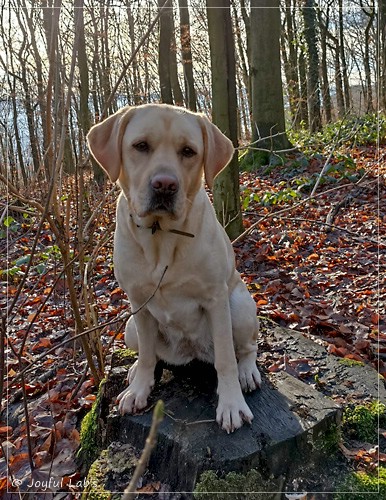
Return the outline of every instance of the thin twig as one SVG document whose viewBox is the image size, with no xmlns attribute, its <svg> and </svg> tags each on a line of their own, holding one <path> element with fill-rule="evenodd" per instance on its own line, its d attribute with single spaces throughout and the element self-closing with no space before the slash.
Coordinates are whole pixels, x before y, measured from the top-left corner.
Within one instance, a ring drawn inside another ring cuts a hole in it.
<svg viewBox="0 0 386 500">
<path fill-rule="evenodd" d="M 142 310 L 154 296 L 155 294 L 158 290 L 160 286 L 166 272 L 168 268 L 168 266 L 165 266 L 164 270 L 157 286 L 153 293 L 139 308 L 132 312 L 132 316 L 136 314 Z"/>
<path fill-rule="evenodd" d="M 149 36 L 153 29 L 166 6 L 169 0 L 165 0 L 164 4 L 160 7 L 157 14 L 151 23 L 148 29 L 139 42 L 137 46 L 133 51 L 128 61 L 124 66 L 105 104 L 100 117 L 100 122 L 104 119 L 109 108 L 116 94 L 118 88 L 125 75 L 126 72 L 134 60 L 138 52 Z"/>
<path fill-rule="evenodd" d="M 7 319 L 3 315 L 0 319 L 0 413 L 2 409 L 2 403 L 4 387 L 5 373 L 5 345 L 6 332 L 5 321 Z"/>
<path fill-rule="evenodd" d="M 24 368 L 11 382 L 10 380 L 9 386 L 13 385 L 17 381 L 27 372 L 31 370 L 33 366 L 37 364 L 41 360 L 46 358 L 48 354 L 50 354 L 60 347 L 76 340 L 84 336 L 97 330 L 101 330 L 117 322 L 123 322 L 128 320 L 131 316 L 136 314 L 146 306 L 151 299 L 152 299 L 159 288 L 166 272 L 169 266 L 165 266 L 165 268 L 162 274 L 158 284 L 156 288 L 152 294 L 139 308 L 132 312 L 127 312 L 123 313 L 121 317 L 117 317 L 111 320 L 84 330 L 80 334 L 75 335 L 70 338 L 63 341 L 46 351 L 33 360 L 29 366 Z"/>
<path fill-rule="evenodd" d="M 27 400 L 26 385 L 23 374 L 21 377 L 21 385 L 23 396 L 23 405 L 25 421 L 26 429 L 27 441 L 28 455 L 31 472 L 32 473 L 35 467 L 34 465 L 32 448 L 31 435 L 29 415 L 28 404 Z"/>
<path fill-rule="evenodd" d="M 321 171 L 314 186 L 310 196 L 313 197 L 318 187 L 322 177 L 327 168 L 332 157 L 336 149 L 340 142 L 341 142 L 348 139 L 347 137 L 345 138 L 340 137 L 340 132 L 345 122 L 343 119 L 340 123 L 339 127 L 335 134 L 335 136 L 328 158 L 327 158 Z M 359 127 L 356 127 L 358 128 L 353 130 L 349 137 L 353 137 L 356 133 Z"/>
<path fill-rule="evenodd" d="M 333 224 L 326 223 L 321 221 L 303 218 L 297 217 L 293 218 L 289 217 L 280 217 L 280 219 L 297 222 L 298 221 L 307 222 L 325 227 L 326 226 L 332 229 L 335 229 L 346 233 L 350 235 L 354 239 L 362 243 L 369 242 L 375 245 L 386 245 L 386 242 L 371 240 L 373 239 L 362 238 L 352 231 L 346 229 Z"/>
<path fill-rule="evenodd" d="M 131 314 L 130 312 L 125 312 L 121 317 L 117 317 L 109 321 L 85 330 L 80 333 L 75 335 L 68 339 L 62 341 L 38 356 L 26 367 L 19 372 L 9 383 L 9 388 L 16 383 L 21 377 L 23 375 L 29 371 L 40 361 L 46 358 L 49 354 L 53 353 L 57 349 L 67 344 L 83 337 L 88 334 L 100 329 L 103 328 L 103 329 L 117 322 L 123 322 L 130 318 Z"/>
<path fill-rule="evenodd" d="M 92 214 L 90 215 L 89 219 L 85 225 L 83 231 L 83 238 L 86 238 L 88 229 L 92 222 L 98 218 L 103 209 L 107 199 L 109 198 L 112 193 L 118 189 L 118 188 L 117 184 L 114 184 L 110 190 L 106 193 L 105 194 L 102 199 L 94 210 Z"/>
<path fill-rule="evenodd" d="M 271 212 L 267 214 L 262 217 L 248 228 L 235 239 L 232 241 L 232 245 L 236 244 L 253 231 L 260 223 L 269 218 L 277 216 L 281 214 L 297 208 L 314 199 L 325 195 L 331 192 L 338 190 L 342 190 L 346 187 L 352 186 L 352 183 L 348 183 L 341 186 L 336 186 L 326 191 L 324 191 L 314 195 L 313 197 L 310 196 L 293 205 L 284 208 L 276 212 Z M 354 185 L 358 185 L 362 181 L 365 175 L 354 184 Z M 373 183 L 378 181 L 378 179 L 374 179 L 367 184 Z"/>
<path fill-rule="evenodd" d="M 137 495 L 136 491 L 138 482 L 140 478 L 143 474 L 146 468 L 152 451 L 156 444 L 158 429 L 164 417 L 164 404 L 162 400 L 159 400 L 154 409 L 152 423 L 150 431 L 140 458 L 134 472 L 131 480 L 122 497 L 122 500 L 133 500 Z"/>
</svg>

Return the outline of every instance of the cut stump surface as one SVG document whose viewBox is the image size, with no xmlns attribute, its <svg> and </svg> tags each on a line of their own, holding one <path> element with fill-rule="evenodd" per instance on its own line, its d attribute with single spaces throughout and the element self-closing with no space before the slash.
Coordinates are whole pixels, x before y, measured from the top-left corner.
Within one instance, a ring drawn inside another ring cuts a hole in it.
<svg viewBox="0 0 386 500">
<path fill-rule="evenodd" d="M 149 400 L 149 410 L 140 415 L 119 415 L 116 406 L 112 404 L 118 394 L 124 388 L 127 366 L 115 366 L 113 361 L 113 368 L 103 389 L 101 404 L 102 440 L 104 449 L 114 442 L 129 444 L 139 450 L 143 449 L 151 424 L 153 404 L 159 399 L 164 400 L 166 415 L 159 429 L 158 441 L 150 459 L 149 470 L 160 481 L 169 485 L 173 491 L 192 491 L 201 472 L 210 469 L 222 472 L 244 472 L 257 467 L 268 476 L 287 475 L 297 463 L 302 463 L 310 457 L 318 440 L 327 432 L 336 427 L 341 417 L 341 408 L 330 398 L 325 396 L 306 383 L 283 371 L 264 377 L 261 389 L 245 395 L 246 401 L 255 416 L 251 426 L 246 425 L 229 435 L 215 423 L 216 395 L 216 375 L 212 366 L 194 362 L 187 366 L 164 370 L 162 378 L 157 382 Z M 302 337 L 303 341 L 314 343 Z M 162 371 L 162 367 L 158 367 L 158 372 Z"/>
</svg>

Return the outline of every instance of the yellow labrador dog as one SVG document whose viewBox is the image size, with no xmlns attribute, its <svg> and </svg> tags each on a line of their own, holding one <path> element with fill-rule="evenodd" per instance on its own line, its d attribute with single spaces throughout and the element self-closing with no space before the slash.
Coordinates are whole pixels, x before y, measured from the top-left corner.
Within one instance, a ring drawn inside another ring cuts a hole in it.
<svg viewBox="0 0 386 500">
<path fill-rule="evenodd" d="M 91 153 L 113 181 L 118 181 L 122 192 L 118 200 L 114 252 L 114 263 L 116 278 L 129 297 L 133 310 L 142 309 L 126 323 L 125 342 L 129 348 L 139 353 L 137 362 L 131 367 L 128 377 L 129 385 L 118 397 L 120 413 L 134 413 L 145 408 L 154 380 L 155 365 L 159 359 L 173 365 L 186 364 L 195 358 L 214 364 L 218 378 L 218 405 L 215 419 L 228 433 L 242 426 L 243 420 L 250 423 L 253 417 L 241 391 L 251 391 L 261 385 L 261 379 L 256 364 L 256 336 L 258 329 L 255 304 L 235 267 L 233 250 L 225 231 L 219 223 L 203 186 L 203 172 L 210 188 L 215 177 L 231 160 L 234 150 L 231 141 L 203 115 L 168 105 L 149 104 L 136 107 L 125 107 L 91 129 L 88 135 L 88 142 Z"/>
</svg>

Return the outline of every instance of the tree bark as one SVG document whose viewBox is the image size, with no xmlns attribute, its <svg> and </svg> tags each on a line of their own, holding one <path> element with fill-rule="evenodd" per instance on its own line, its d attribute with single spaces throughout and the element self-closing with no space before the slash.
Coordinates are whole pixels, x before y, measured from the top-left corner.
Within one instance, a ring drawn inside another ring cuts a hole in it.
<svg viewBox="0 0 386 500">
<path fill-rule="evenodd" d="M 160 85 L 161 97 L 161 102 L 168 104 L 173 104 L 173 100 L 170 70 L 171 70 L 170 61 L 170 56 L 172 33 L 172 19 L 173 13 L 172 4 L 172 0 L 169 0 L 164 8 L 159 20 L 159 47 L 158 64 Z M 163 6 L 164 2 L 163 0 L 158 0 L 158 5 L 160 9 Z"/>
<path fill-rule="evenodd" d="M 348 77 L 347 65 L 345 52 L 344 35 L 343 9 L 343 0 L 339 0 L 339 42 L 341 63 L 343 82 L 344 93 L 345 107 L 346 111 L 350 110 L 351 106 L 350 87 Z"/>
<path fill-rule="evenodd" d="M 308 114 L 307 86 L 307 80 L 306 57 L 303 49 L 301 49 L 298 58 L 299 73 L 300 93 L 300 102 L 299 109 L 300 113 L 301 123 L 307 128 L 309 127 Z"/>
<path fill-rule="evenodd" d="M 367 24 L 365 28 L 365 36 L 364 57 L 364 62 L 363 60 L 365 75 L 366 86 L 365 84 L 366 112 L 369 113 L 373 113 L 374 111 L 373 99 L 372 86 L 371 71 L 370 64 L 370 30 L 371 30 L 375 15 L 375 11 L 372 7 L 369 13 L 363 6 L 363 2 L 361 0 L 362 10 L 368 18 Z"/>
<path fill-rule="evenodd" d="M 180 24 L 181 54 L 183 67 L 185 87 L 186 103 L 189 109 L 193 111 L 197 111 L 196 98 L 196 93 L 194 84 L 193 69 L 193 64 L 191 48 L 190 20 L 188 4 L 187 0 L 179 0 Z"/>
<path fill-rule="evenodd" d="M 207 0 L 207 10 L 209 41 L 211 58 L 212 92 L 212 113 L 213 121 L 232 141 L 235 147 L 237 146 L 237 106 L 235 60 L 235 51 L 230 10 L 230 0 Z M 223 172 L 216 178 L 213 190 L 213 200 L 216 213 L 219 220 L 224 227 L 229 237 L 234 240 L 242 231 L 242 220 L 240 203 L 239 174 L 237 152 L 235 152 L 233 159 Z"/>
<path fill-rule="evenodd" d="M 386 0 L 379 0 L 379 26 L 380 46 L 380 51 L 378 55 L 378 76 L 380 83 L 380 103 L 378 107 L 385 112 L 386 108 Z"/>
<path fill-rule="evenodd" d="M 265 148 L 282 149 L 289 147 L 289 143 L 285 133 L 285 125 L 284 106 L 281 73 L 280 48 L 280 17 L 279 0 L 251 0 L 250 25 L 250 65 L 252 104 L 252 137 L 254 141 L 258 141 L 256 146 Z M 268 137 L 276 134 L 281 134 L 263 141 L 258 139 Z"/>
<path fill-rule="evenodd" d="M 170 77 L 171 85 L 173 96 L 174 104 L 180 106 L 184 106 L 184 97 L 180 86 L 178 74 L 177 56 L 177 50 L 174 31 L 174 25 L 173 12 L 172 10 L 171 21 L 171 35 L 169 53 Z"/>
<path fill-rule="evenodd" d="M 243 102 L 247 101 L 248 108 L 244 107 L 244 113 L 245 117 L 248 113 L 250 119 L 251 111 L 251 99 L 250 82 L 249 67 L 248 44 L 248 36 L 243 36 L 235 4 L 233 2 L 233 17 L 235 24 L 236 33 L 235 34 L 237 42 L 238 56 L 240 71 L 237 73 L 241 73 L 239 89 L 240 99 Z M 245 24 L 245 34 L 248 32 Z M 247 16 L 247 22 L 249 21 L 249 17 Z M 246 10 L 243 8 L 242 12 Z M 245 48 L 245 41 L 247 45 Z"/>
<path fill-rule="evenodd" d="M 319 60 L 316 35 L 316 17 L 314 0 L 304 0 L 302 10 L 304 22 L 304 34 L 306 42 L 308 59 L 307 70 L 307 88 L 308 112 L 309 130 L 313 133 L 321 129 L 320 95 L 319 78 Z"/>
<path fill-rule="evenodd" d="M 77 42 L 78 40 L 77 54 L 79 73 L 79 108 L 79 122 L 84 139 L 90 128 L 90 113 L 88 103 L 90 90 L 89 89 L 89 80 L 88 69 L 89 65 L 87 60 L 86 45 L 84 27 L 84 0 L 75 0 L 75 28 L 78 34 Z"/>
<path fill-rule="evenodd" d="M 109 26 L 109 18 L 110 0 L 106 0 L 105 2 L 101 2 L 100 7 L 100 24 L 103 36 L 100 39 L 101 56 L 97 54 L 100 58 L 101 71 L 99 72 L 103 96 L 103 106 L 100 107 L 103 109 L 111 94 L 111 84 L 110 80 L 111 76 L 111 67 L 110 52 L 108 32 Z M 118 110 L 117 109 L 115 99 L 113 99 L 106 114 L 111 114 Z"/>
<path fill-rule="evenodd" d="M 139 105 L 142 101 L 141 94 L 141 85 L 139 73 L 138 62 L 137 57 L 134 57 L 132 65 L 133 81 L 134 83 L 132 91 L 135 105 Z M 136 43 L 135 36 L 135 29 L 131 6 L 128 1 L 127 10 L 128 22 L 131 47 L 131 52 L 133 52 L 135 48 Z"/>
<path fill-rule="evenodd" d="M 327 60 L 327 35 L 329 20 L 329 6 L 328 4 L 324 22 L 322 18 L 322 14 L 320 10 L 318 10 L 319 25 L 320 29 L 321 39 L 320 43 L 321 45 L 321 74 L 322 88 L 323 108 L 325 115 L 326 122 L 328 123 L 332 121 L 332 107 L 330 89 L 328 77 Z"/>
<path fill-rule="evenodd" d="M 33 12 L 28 9 L 24 1 L 22 4 L 23 9 L 15 9 L 15 13 L 21 28 L 23 24 L 21 16 L 24 16 L 27 24 L 30 36 L 30 42 L 36 66 L 36 76 L 38 100 L 43 138 L 43 154 L 45 171 L 49 173 L 49 162 L 47 153 L 50 146 L 49 132 L 47 129 L 47 122 L 46 118 L 47 112 L 47 99 L 46 90 L 44 87 L 45 78 L 43 75 L 43 68 L 41 52 L 38 47 L 35 34 L 35 20 L 32 18 Z M 43 0 L 42 3 L 43 11 L 45 11 L 44 6 L 45 4 Z"/>
<path fill-rule="evenodd" d="M 285 12 L 286 38 L 283 34 L 281 38 L 282 42 L 282 51 L 285 75 L 286 75 L 288 95 L 293 127 L 296 129 L 300 129 L 302 118 L 302 109 L 300 93 L 298 72 L 299 68 L 297 52 L 297 42 L 295 36 L 295 26 L 294 13 L 295 11 L 291 0 L 285 0 Z M 285 40 L 287 41 L 288 51 L 288 56 L 287 51 Z"/>
<path fill-rule="evenodd" d="M 340 65 L 340 54 L 339 43 L 337 39 L 328 32 L 327 31 L 327 35 L 332 41 L 334 46 L 330 46 L 331 50 L 335 53 L 334 64 L 334 71 L 336 94 L 336 98 L 338 114 L 338 118 L 343 118 L 345 114 L 345 106 L 344 101 L 343 86 L 341 70 Z"/>
</svg>

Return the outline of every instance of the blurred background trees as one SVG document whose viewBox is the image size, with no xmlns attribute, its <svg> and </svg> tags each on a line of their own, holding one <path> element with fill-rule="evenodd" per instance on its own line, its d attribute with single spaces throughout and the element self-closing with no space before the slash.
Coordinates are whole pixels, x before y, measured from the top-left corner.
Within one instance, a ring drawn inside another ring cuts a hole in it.
<svg viewBox="0 0 386 500">
<path fill-rule="evenodd" d="M 36 179 L 48 181 L 53 175 L 72 173 L 87 161 L 85 138 L 90 125 L 126 104 L 136 105 L 148 102 L 163 102 L 181 105 L 210 115 L 237 146 L 272 135 L 276 140 L 268 140 L 268 147 L 279 149 L 289 146 L 284 131 L 303 127 L 315 132 L 324 124 L 349 114 L 362 114 L 386 109 L 386 0 L 251 0 L 125 0 L 93 2 L 89 0 L 3 0 L 0 12 L 0 172 L 20 188 L 30 186 Z M 100 173 L 96 168 L 95 174 L 100 183 Z"/>
</svg>

